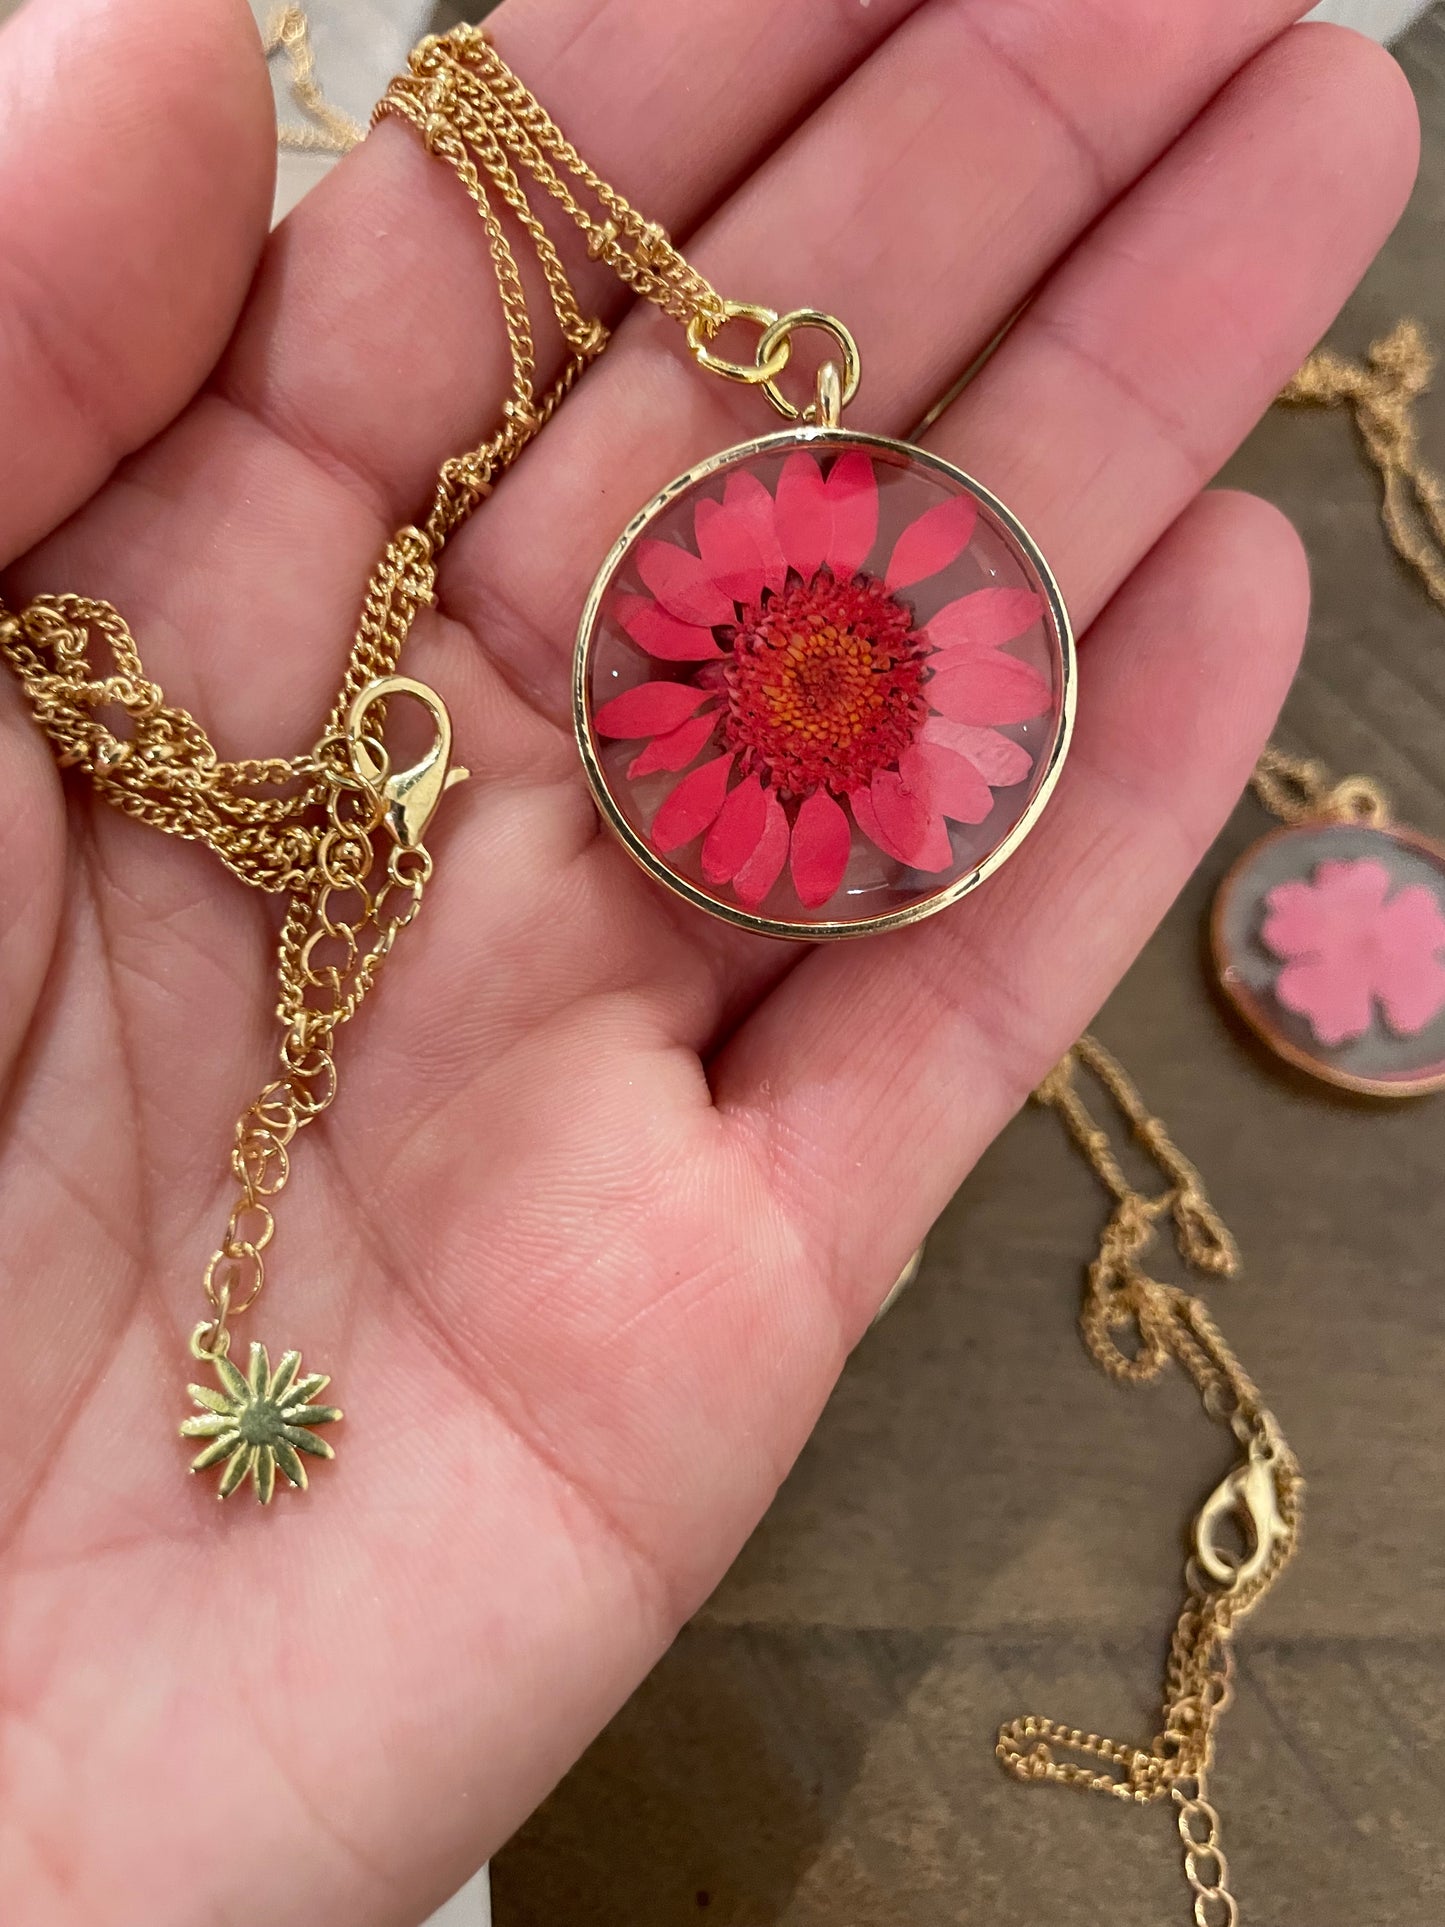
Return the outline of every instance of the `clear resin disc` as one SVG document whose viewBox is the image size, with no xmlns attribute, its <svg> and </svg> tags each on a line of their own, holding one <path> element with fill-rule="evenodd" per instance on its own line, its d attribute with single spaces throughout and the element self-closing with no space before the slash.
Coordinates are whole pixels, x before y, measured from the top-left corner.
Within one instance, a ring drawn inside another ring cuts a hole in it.
<svg viewBox="0 0 1445 1927">
<path fill-rule="evenodd" d="M 1026 532 L 994 498 L 958 470 L 915 448 L 837 429 L 790 431 L 728 452 L 677 479 L 630 523 L 593 586 L 579 631 L 574 696 L 578 739 L 598 803 L 634 855 L 659 879 L 701 908 L 775 935 L 812 939 L 886 929 L 925 917 L 972 890 L 1015 849 L 1041 810 L 1062 763 L 1072 719 L 1075 657 L 1067 617 L 1052 575 Z"/>
<path fill-rule="evenodd" d="M 1445 848 L 1411 831 L 1366 823 L 1317 822 L 1283 828 L 1250 848 L 1226 878 L 1214 903 L 1211 934 L 1216 975 L 1232 1004 L 1270 1048 L 1300 1069 L 1342 1087 L 1378 1096 L 1406 1096 L 1445 1088 Z"/>
</svg>

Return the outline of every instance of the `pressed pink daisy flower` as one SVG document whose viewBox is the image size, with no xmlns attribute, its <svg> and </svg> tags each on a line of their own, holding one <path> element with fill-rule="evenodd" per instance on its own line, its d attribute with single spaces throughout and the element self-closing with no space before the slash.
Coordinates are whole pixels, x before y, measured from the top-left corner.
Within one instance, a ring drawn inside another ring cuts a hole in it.
<svg viewBox="0 0 1445 1927">
<path fill-rule="evenodd" d="M 992 813 L 995 791 L 1026 780 L 1034 755 L 1002 730 L 1044 715 L 1054 699 L 1048 678 L 1007 649 L 1045 615 L 1043 597 L 1029 588 L 983 587 L 948 603 L 921 625 L 908 592 L 953 565 L 973 541 L 979 504 L 967 495 L 938 501 L 904 528 L 880 572 L 871 567 L 879 530 L 879 489 L 872 459 L 862 449 L 841 453 L 825 469 L 811 452 L 799 449 L 782 463 L 774 492 L 746 469 L 730 474 L 721 500 L 703 499 L 693 515 L 693 549 L 653 539 L 638 544 L 636 572 L 648 594 L 616 597 L 615 618 L 637 646 L 670 671 L 602 704 L 593 721 L 599 736 L 645 744 L 627 768 L 632 780 L 666 771 L 680 774 L 653 817 L 649 840 L 664 855 L 701 837 L 701 874 L 714 887 L 729 886 L 743 907 L 757 908 L 788 867 L 798 898 L 811 911 L 827 904 L 842 884 L 856 829 L 885 855 L 917 871 L 941 873 L 955 862 L 947 823 L 978 824 Z"/>
<path fill-rule="evenodd" d="M 1310 881 L 1287 881 L 1270 890 L 1265 900 L 1268 913 L 1260 934 L 1266 947 L 1285 963 L 1273 987 L 1281 1004 L 1306 1018 L 1318 1042 L 1335 1047 L 1364 1035 L 1372 1027 L 1377 1000 L 1389 1030 L 1399 1037 L 1417 1036 L 1445 1007 L 1445 918 L 1429 888 L 1414 884 L 1389 895 L 1391 876 L 1382 862 L 1361 858 L 1320 863 Z"/>
</svg>

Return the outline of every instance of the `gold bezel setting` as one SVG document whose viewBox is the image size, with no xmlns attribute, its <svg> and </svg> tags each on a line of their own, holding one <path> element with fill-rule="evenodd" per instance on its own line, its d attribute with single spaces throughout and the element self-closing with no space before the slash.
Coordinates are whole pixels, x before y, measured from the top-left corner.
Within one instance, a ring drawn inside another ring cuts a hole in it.
<svg viewBox="0 0 1445 1927">
<path fill-rule="evenodd" d="M 693 907 L 755 933 L 796 941 L 827 941 L 888 932 L 915 924 L 960 901 L 996 872 L 1030 833 L 1054 790 L 1071 740 L 1076 706 L 1077 664 L 1072 626 L 1055 577 L 1034 539 L 1014 514 L 982 484 L 946 459 L 902 441 L 843 428 L 806 427 L 783 430 L 724 450 L 674 478 L 631 518 L 607 555 L 586 598 L 578 628 L 573 667 L 573 723 L 580 754 L 597 807 L 632 858 L 657 881 Z M 649 526 L 682 495 L 726 468 L 793 448 L 861 448 L 897 457 L 940 474 L 974 495 L 1038 576 L 1061 659 L 1060 708 L 1056 732 L 1032 797 L 1015 826 L 979 864 L 948 884 L 910 904 L 871 917 L 805 922 L 763 916 L 718 896 L 680 874 L 644 839 L 619 805 L 603 767 L 593 723 L 590 672 L 601 604 L 620 565 Z"/>
</svg>

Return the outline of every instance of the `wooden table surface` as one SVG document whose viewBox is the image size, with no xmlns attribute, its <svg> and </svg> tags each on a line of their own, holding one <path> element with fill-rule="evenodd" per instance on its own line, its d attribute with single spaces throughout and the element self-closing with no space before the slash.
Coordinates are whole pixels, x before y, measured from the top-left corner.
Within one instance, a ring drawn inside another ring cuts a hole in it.
<svg viewBox="0 0 1445 1927">
<path fill-rule="evenodd" d="M 1031 1710 L 1142 1741 L 1154 1731 L 1163 1645 L 1177 1609 L 1182 1527 L 1231 1457 L 1178 1375 L 1142 1392 L 1112 1387 L 1084 1357 L 1074 1327 L 1081 1271 L 1101 1223 L 1101 1195 L 1050 1116 L 1030 1108 L 992 1149 L 936 1229 L 920 1281 L 856 1353 L 811 1444 L 730 1576 L 642 1689 L 495 1866 L 496 1915 L 510 1927 L 1039 1927 L 1164 1927 L 1189 1920 L 1171 1814 L 1006 1780 L 991 1754 L 998 1721 Z M 1097 1025 L 1195 1158 L 1246 1252 L 1247 1277 L 1211 1293 L 1216 1312 L 1279 1414 L 1311 1477 L 1307 1538 L 1296 1566 L 1239 1640 L 1239 1701 L 1224 1725 L 1215 1788 L 1249 1927 L 1438 1927 L 1445 1915 L 1445 1190 L 1445 1097 L 1381 1109 L 1290 1080 L 1230 1031 L 1201 974 L 1201 926 L 1216 880 L 1268 821 L 1246 801 Z M 1403 819 L 1445 836 L 1445 620 L 1384 546 L 1376 490 L 1344 417 L 1275 412 L 1227 473 L 1285 506 L 1304 532 L 1314 560 L 1318 614 L 1279 740 L 1386 784 Z M 1445 15 L 1435 11 L 1403 45 L 1427 128 L 1425 168 L 1411 212 L 1331 338 L 1354 353 L 1409 312 L 1445 347 Z M 1445 387 L 1425 408 L 1428 447 L 1445 468 Z"/>
</svg>

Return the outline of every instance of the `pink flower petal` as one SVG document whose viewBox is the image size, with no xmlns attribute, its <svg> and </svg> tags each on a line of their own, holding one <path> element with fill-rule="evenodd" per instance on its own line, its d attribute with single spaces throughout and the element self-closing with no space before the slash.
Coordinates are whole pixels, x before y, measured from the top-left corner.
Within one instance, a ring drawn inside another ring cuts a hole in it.
<svg viewBox="0 0 1445 1927">
<path fill-rule="evenodd" d="M 1341 971 L 1332 959 L 1313 957 L 1292 961 L 1282 970 L 1274 985 L 1275 995 L 1285 1007 L 1305 1017 L 1318 1041 L 1332 1048 L 1365 1034 L 1372 1026 L 1373 1008 L 1368 980 L 1349 971 Z"/>
<path fill-rule="evenodd" d="M 978 504 L 971 496 L 958 496 L 939 503 L 927 510 L 903 531 L 893 551 L 886 575 L 886 587 L 891 590 L 905 588 L 938 572 L 950 564 L 964 551 L 972 537 L 978 514 Z"/>
<path fill-rule="evenodd" d="M 1407 1038 L 1420 1034 L 1445 1008 L 1445 964 L 1431 957 L 1416 955 L 1392 961 L 1386 980 L 1377 981 L 1377 992 L 1389 1029 L 1397 1036 Z"/>
<path fill-rule="evenodd" d="M 774 498 L 760 478 L 743 468 L 729 474 L 724 491 L 724 504 L 729 513 L 745 521 L 751 528 L 762 552 L 769 558 L 769 586 L 781 588 L 786 580 L 787 564 L 777 532 Z"/>
<path fill-rule="evenodd" d="M 840 885 L 851 853 L 852 831 L 842 806 L 824 790 L 816 790 L 801 803 L 793 827 L 790 856 L 791 876 L 800 901 L 809 909 L 819 908 L 833 897 Z"/>
<path fill-rule="evenodd" d="M 715 758 L 683 778 L 662 803 L 652 825 L 651 840 L 658 851 L 665 854 L 686 844 L 706 830 L 717 816 L 724 803 L 733 756 L 729 754 Z"/>
<path fill-rule="evenodd" d="M 1416 884 L 1401 888 L 1383 907 L 1378 917 L 1378 926 L 1394 952 L 1416 952 L 1432 956 L 1445 945 L 1445 916 L 1432 892 L 1423 885 Z"/>
<path fill-rule="evenodd" d="M 949 819 L 968 824 L 982 823 L 993 811 L 993 791 L 974 763 L 940 745 L 920 740 L 909 747 L 899 759 L 899 772 L 908 789 L 925 801 L 929 808 Z"/>
<path fill-rule="evenodd" d="M 964 648 L 975 650 L 993 648 L 1022 636 L 1040 620 L 1044 609 L 1043 599 L 1034 591 L 1019 588 L 996 587 L 976 591 L 944 606 L 927 624 L 927 637 L 937 650 Z"/>
<path fill-rule="evenodd" d="M 1409 885 L 1387 901 L 1391 878 L 1385 864 L 1368 858 L 1319 863 L 1311 879 L 1287 881 L 1268 891 L 1261 938 L 1268 949 L 1288 962 L 1275 983 L 1275 994 L 1283 1005 L 1306 1017 L 1315 1036 L 1326 1045 L 1338 1045 L 1370 1030 L 1377 998 L 1388 1026 L 1397 1036 L 1415 1036 L 1445 1008 L 1445 917 L 1429 889 Z"/>
<path fill-rule="evenodd" d="M 675 729 L 714 696 L 715 692 L 682 682 L 651 681 L 640 684 L 607 702 L 595 713 L 594 726 L 600 735 L 621 739 L 658 735 Z"/>
<path fill-rule="evenodd" d="M 1420 884 L 1401 889 L 1384 907 L 1376 927 L 1379 950 L 1375 960 L 1374 985 L 1390 1030 L 1400 1037 L 1417 1036 L 1445 1007 L 1445 919 L 1431 891 Z"/>
<path fill-rule="evenodd" d="M 995 729 L 952 722 L 939 715 L 931 715 L 922 728 L 921 740 L 948 748 L 972 762 L 992 788 L 1009 787 L 1026 779 L 1033 768 L 1033 757 L 1029 751 Z"/>
<path fill-rule="evenodd" d="M 943 816 L 931 811 L 926 801 L 907 787 L 896 771 L 885 770 L 875 773 L 868 791 L 855 791 L 850 798 L 859 826 L 885 853 L 914 868 L 936 873 L 950 867 L 954 859 Z"/>
<path fill-rule="evenodd" d="M 656 540 L 644 540 L 637 548 L 638 574 L 665 610 L 681 622 L 705 628 L 737 621 L 734 600 L 718 587 L 706 563 L 686 549 Z"/>
<path fill-rule="evenodd" d="M 832 507 L 817 460 L 805 451 L 797 451 L 786 458 L 778 480 L 775 505 L 776 529 L 787 564 L 807 582 L 817 573 L 827 556 L 832 534 Z"/>
<path fill-rule="evenodd" d="M 1051 691 L 1045 678 L 1032 667 L 1004 654 L 970 655 L 962 665 L 950 660 L 950 655 L 931 657 L 931 663 L 947 665 L 933 674 L 924 690 L 932 707 L 953 722 L 979 726 L 1019 723 L 1041 715 L 1050 705 Z"/>
<path fill-rule="evenodd" d="M 849 450 L 835 459 L 824 484 L 831 511 L 831 530 L 824 559 L 836 580 L 846 581 L 863 569 L 878 536 L 879 494 L 872 461 L 862 450 Z"/>
<path fill-rule="evenodd" d="M 628 766 L 627 776 L 634 780 L 659 770 L 676 771 L 684 769 L 692 762 L 712 736 L 718 721 L 718 712 L 710 711 L 689 720 L 676 729 L 656 737 Z"/>
<path fill-rule="evenodd" d="M 825 480 L 818 461 L 804 450 L 787 457 L 780 474 L 774 511 L 775 526 L 786 564 L 807 581 L 826 565 L 837 580 L 849 580 L 862 569 L 876 541 L 878 521 L 878 489 L 872 461 L 862 450 L 849 450 L 834 461 Z"/>
<path fill-rule="evenodd" d="M 718 656 L 721 652 L 711 630 L 683 622 L 668 613 L 650 597 L 618 595 L 613 604 L 614 617 L 635 643 L 655 658 L 673 661 L 696 661 Z"/>
<path fill-rule="evenodd" d="M 1315 893 L 1309 881 L 1297 880 L 1277 885 L 1265 895 L 1266 913 L 1261 929 L 1261 941 L 1278 959 L 1285 960 L 1297 955 L 1310 955 L 1315 949 L 1319 920 L 1315 913 Z"/>
<path fill-rule="evenodd" d="M 777 881 L 788 855 L 790 838 L 787 818 L 775 793 L 769 789 L 766 794 L 767 812 L 762 833 L 754 854 L 733 878 L 733 892 L 744 907 L 755 910 L 763 903 Z"/>
<path fill-rule="evenodd" d="M 752 774 L 729 793 L 703 841 L 700 866 L 707 881 L 716 884 L 728 882 L 745 866 L 755 853 L 767 822 L 767 799 L 759 778 Z"/>
<path fill-rule="evenodd" d="M 869 790 L 860 789 L 850 793 L 849 800 L 858 829 L 883 853 L 897 861 L 902 861 L 878 821 Z"/>
<path fill-rule="evenodd" d="M 734 603 L 755 604 L 759 601 L 766 583 L 766 573 L 762 553 L 748 523 L 733 516 L 722 502 L 704 500 L 698 504 L 695 516 L 694 531 L 702 561 L 711 573 L 717 587 Z"/>
<path fill-rule="evenodd" d="M 1311 881 L 1290 881 L 1276 886 L 1266 894 L 1267 917 L 1260 932 L 1263 944 L 1282 959 L 1335 952 L 1352 946 L 1361 931 L 1369 929 L 1382 911 L 1391 880 L 1384 865 L 1372 859 L 1332 860 L 1318 865 Z"/>
<path fill-rule="evenodd" d="M 786 581 L 787 567 L 777 530 L 773 497 L 759 478 L 745 470 L 739 469 L 730 475 L 724 488 L 723 507 L 732 524 L 746 531 L 762 568 L 764 586 L 776 592 L 782 589 Z"/>
</svg>

